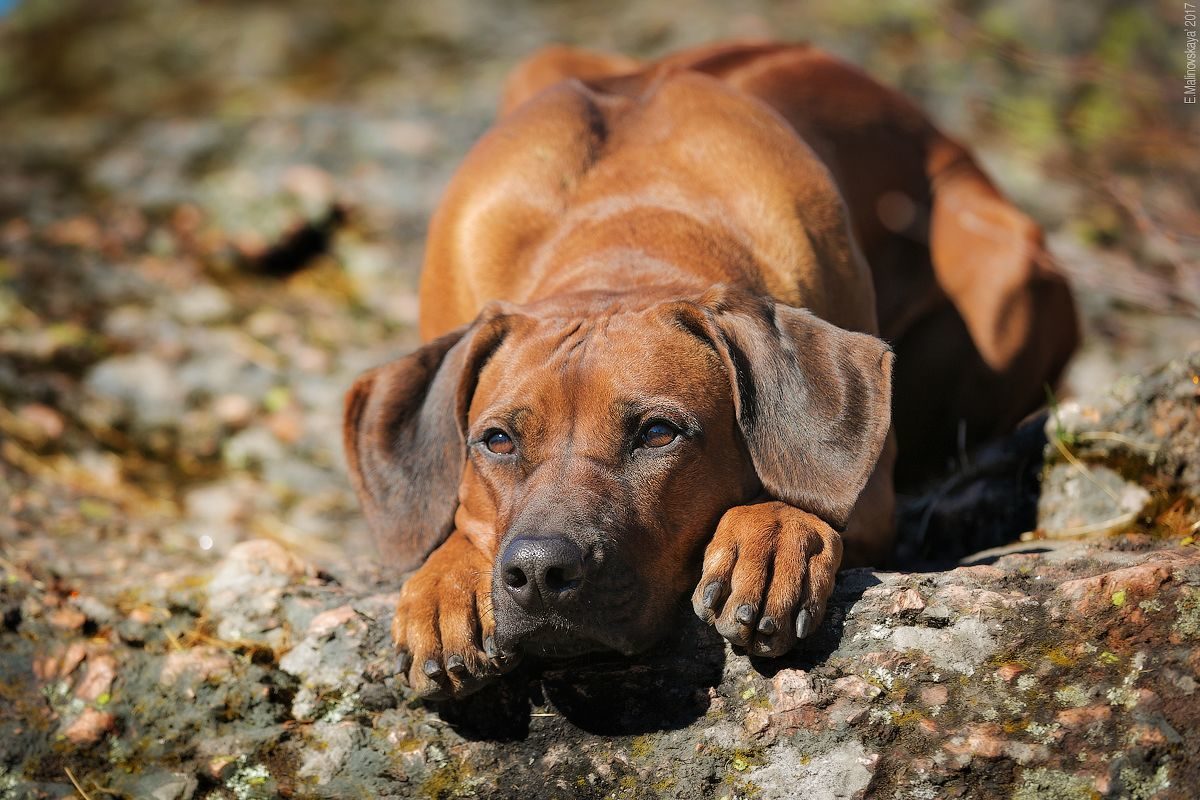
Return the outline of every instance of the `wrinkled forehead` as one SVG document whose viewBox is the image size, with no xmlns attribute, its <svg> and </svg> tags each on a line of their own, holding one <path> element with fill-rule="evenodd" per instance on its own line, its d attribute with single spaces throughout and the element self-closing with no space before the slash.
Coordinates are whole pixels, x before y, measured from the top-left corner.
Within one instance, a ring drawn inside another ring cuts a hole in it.
<svg viewBox="0 0 1200 800">
<path fill-rule="evenodd" d="M 595 317 L 535 319 L 514 328 L 481 371 L 469 415 L 471 421 L 503 407 L 521 407 L 545 413 L 602 413 L 668 400 L 694 414 L 703 415 L 722 412 L 730 406 L 731 392 L 723 364 L 713 349 L 702 340 L 652 310 L 599 315 Z"/>
</svg>

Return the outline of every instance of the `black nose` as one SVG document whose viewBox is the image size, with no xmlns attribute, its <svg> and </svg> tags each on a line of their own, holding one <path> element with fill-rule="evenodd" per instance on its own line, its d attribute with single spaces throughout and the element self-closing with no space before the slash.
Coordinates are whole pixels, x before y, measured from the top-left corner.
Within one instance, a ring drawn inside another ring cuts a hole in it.
<svg viewBox="0 0 1200 800">
<path fill-rule="evenodd" d="M 553 608 L 566 600 L 582 580 L 584 573 L 584 556 L 577 545 L 561 536 L 520 537 L 511 541 L 502 554 L 500 565 L 501 579 L 507 592 L 525 611 L 538 611 L 545 607 Z"/>
</svg>

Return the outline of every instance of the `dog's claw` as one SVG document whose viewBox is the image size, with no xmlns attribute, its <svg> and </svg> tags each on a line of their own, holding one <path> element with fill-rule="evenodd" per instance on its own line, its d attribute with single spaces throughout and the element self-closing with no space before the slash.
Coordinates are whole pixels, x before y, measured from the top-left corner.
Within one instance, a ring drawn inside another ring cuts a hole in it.
<svg viewBox="0 0 1200 800">
<path fill-rule="evenodd" d="M 770 616 L 764 616 L 760 621 L 757 627 L 757 631 L 762 634 L 768 636 L 774 634 L 777 630 L 777 625 L 775 619 Z"/>
<path fill-rule="evenodd" d="M 412 656 L 406 651 L 402 651 L 397 656 L 395 666 L 395 673 L 403 676 L 408 674 L 407 673 L 412 664 Z"/>
<path fill-rule="evenodd" d="M 491 561 L 484 552 L 455 532 L 434 551 L 405 584 L 400 593 L 392 623 L 392 638 L 399 656 L 398 667 L 407 670 L 406 681 L 414 697 L 421 700 L 441 700 L 464 697 L 478 689 L 500 672 L 481 652 L 484 641 L 493 635 L 486 612 L 490 609 L 491 579 Z"/>
<path fill-rule="evenodd" d="M 749 603 L 740 605 L 735 613 L 735 619 L 740 623 L 744 625 L 749 625 L 753 622 L 754 614 L 754 609 Z"/>
<path fill-rule="evenodd" d="M 796 634 L 799 639 L 805 639 L 812 631 L 813 625 L 811 613 L 806 608 L 799 612 L 796 622 Z"/>
<path fill-rule="evenodd" d="M 712 582 L 704 589 L 702 597 L 702 605 L 709 610 L 714 610 L 718 602 L 722 586 L 719 581 Z"/>
<path fill-rule="evenodd" d="M 489 660 L 494 660 L 498 658 L 500 654 L 496 645 L 494 637 L 490 636 L 485 638 L 483 645 L 484 653 Z"/>
</svg>

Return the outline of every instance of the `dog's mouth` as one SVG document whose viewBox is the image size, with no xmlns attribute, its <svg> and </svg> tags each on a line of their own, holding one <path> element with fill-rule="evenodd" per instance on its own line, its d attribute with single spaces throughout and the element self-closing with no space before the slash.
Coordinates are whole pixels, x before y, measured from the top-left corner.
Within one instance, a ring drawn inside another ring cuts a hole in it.
<svg viewBox="0 0 1200 800">
<path fill-rule="evenodd" d="M 618 616 L 583 621 L 567 619 L 556 614 L 531 616 L 518 612 L 506 613 L 498 611 L 496 623 L 496 643 L 501 651 L 552 658 L 567 658 L 595 652 L 615 651 L 628 656 L 643 651 L 653 644 L 657 637 L 647 635 L 642 620 L 632 617 L 628 619 Z"/>
<path fill-rule="evenodd" d="M 647 591 L 640 583 L 632 566 L 623 562 L 617 554 L 592 546 L 586 558 L 589 567 L 575 587 L 563 592 L 551 601 L 539 600 L 523 603 L 520 590 L 513 592 L 499 561 L 494 570 L 492 604 L 496 626 L 495 643 L 501 651 L 554 658 L 566 658 L 594 652 L 613 651 L 629 655 L 645 650 L 657 640 L 654 609 L 646 602 Z"/>
</svg>

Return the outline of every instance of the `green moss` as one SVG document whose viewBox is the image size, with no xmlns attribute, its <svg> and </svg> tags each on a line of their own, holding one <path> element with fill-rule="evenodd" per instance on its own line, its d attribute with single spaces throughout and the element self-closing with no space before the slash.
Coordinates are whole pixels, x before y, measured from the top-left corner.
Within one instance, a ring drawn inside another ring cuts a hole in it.
<svg viewBox="0 0 1200 800">
<path fill-rule="evenodd" d="M 912 685 L 911 681 L 895 677 L 892 681 L 890 686 L 884 687 L 886 691 L 885 700 L 889 702 L 900 703 L 904 702 L 907 698 Z"/>
<path fill-rule="evenodd" d="M 114 511 L 113 507 L 109 504 L 103 501 L 90 498 L 82 498 L 78 504 L 78 509 L 82 516 L 90 522 L 97 523 L 105 522 L 112 518 Z"/>
<path fill-rule="evenodd" d="M 1013 795 L 1013 800 L 1090 800 L 1101 797 L 1095 790 L 1091 782 L 1081 777 L 1053 769 L 1039 768 L 1024 771 L 1022 780 Z"/>
<path fill-rule="evenodd" d="M 1088 147 L 1095 147 L 1116 139 L 1126 132 L 1132 120 L 1127 105 L 1122 98 L 1115 96 L 1109 87 L 1091 87 L 1083 96 L 1069 115 L 1069 124 L 1083 146 Z"/>
<path fill-rule="evenodd" d="M 1096 203 L 1068 224 L 1070 229 L 1081 239 L 1089 244 L 1100 247 L 1109 246 L 1120 241 L 1122 233 L 1122 219 L 1120 214 L 1112 205 Z"/>
<path fill-rule="evenodd" d="M 653 750 L 653 746 L 650 736 L 643 735 L 634 738 L 630 743 L 630 754 L 633 759 L 643 759 L 649 756 Z"/>
<path fill-rule="evenodd" d="M 1200 637 L 1200 591 L 1190 588 L 1186 588 L 1176 602 L 1176 608 L 1178 616 L 1174 629 L 1183 636 L 1189 638 L 1195 638 Z"/>
<path fill-rule="evenodd" d="M 917 710 L 914 709 L 906 711 L 893 711 L 891 714 L 891 723 L 897 726 L 904 726 L 918 723 L 924 719 L 926 716 Z"/>
<path fill-rule="evenodd" d="M 1007 131 L 1017 145 L 1036 152 L 1044 152 L 1058 143 L 1062 134 L 1059 111 L 1052 99 L 1038 92 L 1028 92 L 1001 99 L 996 104 L 996 112 L 999 124 Z"/>
<path fill-rule="evenodd" d="M 1045 657 L 1055 666 L 1063 668 L 1068 668 L 1073 667 L 1076 663 L 1076 659 L 1065 649 L 1060 647 L 1050 649 L 1045 653 Z"/>
<path fill-rule="evenodd" d="M 1055 698 L 1059 704 L 1068 707 L 1081 707 L 1087 705 L 1089 699 L 1088 695 L 1082 687 L 1076 684 L 1072 684 L 1062 687 L 1054 692 Z"/>
<path fill-rule="evenodd" d="M 284 386 L 275 386 L 268 390 L 262 399 L 263 407 L 270 412 L 278 412 L 287 406 L 291 401 L 291 394 L 289 389 Z"/>
<path fill-rule="evenodd" d="M 1122 768 L 1119 773 L 1119 779 L 1126 791 L 1126 796 L 1136 800 L 1151 800 L 1159 795 L 1162 791 L 1170 786 L 1168 765 L 1164 764 L 1153 773 L 1148 775 L 1133 767 Z"/>
<path fill-rule="evenodd" d="M 724 756 L 727 771 L 725 777 L 725 783 L 733 783 L 738 776 L 764 764 L 764 748 L 740 748 L 732 750 L 719 750 L 713 753 L 719 757 Z"/>
<path fill-rule="evenodd" d="M 432 800 L 447 800 L 458 797 L 474 797 L 473 789 L 466 783 L 470 773 L 459 763 L 455 761 L 450 761 L 435 770 L 431 776 L 420 787 L 420 796 Z"/>
<path fill-rule="evenodd" d="M 270 771 L 265 765 L 249 762 L 245 756 L 240 756 L 237 762 L 238 766 L 234 773 L 226 780 L 225 785 L 237 800 L 258 800 L 277 796 Z"/>
<path fill-rule="evenodd" d="M 1010 41 L 1019 41 L 1021 34 L 1021 20 L 1019 12 L 1014 8 L 1001 4 L 986 8 L 980 15 L 977 21 L 980 30 L 998 39 Z"/>
<path fill-rule="evenodd" d="M 1131 7 L 1114 12 L 1108 19 L 1104 33 L 1096 49 L 1096 55 L 1108 66 L 1121 69 L 1129 67 L 1132 63 L 1141 43 L 1152 38 L 1154 27 L 1153 18 L 1142 9 Z"/>
<path fill-rule="evenodd" d="M 417 751 L 421 749 L 423 744 L 422 740 L 412 737 L 403 737 L 396 743 L 395 748 L 398 752 L 405 753 L 409 753 Z"/>
</svg>

